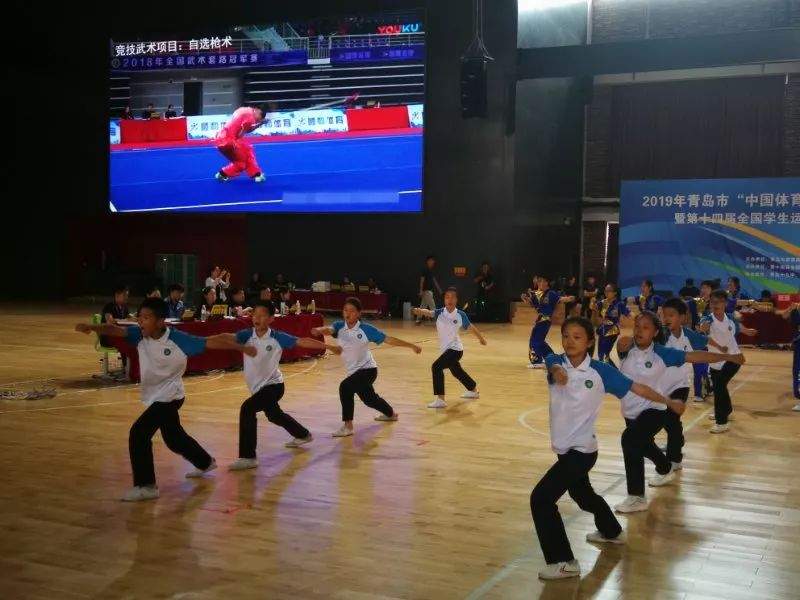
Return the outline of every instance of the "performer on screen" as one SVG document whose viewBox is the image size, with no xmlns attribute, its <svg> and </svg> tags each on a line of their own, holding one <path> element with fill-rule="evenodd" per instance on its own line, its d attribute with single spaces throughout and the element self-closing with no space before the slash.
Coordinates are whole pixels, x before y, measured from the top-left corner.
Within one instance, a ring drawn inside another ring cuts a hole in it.
<svg viewBox="0 0 800 600">
<path fill-rule="evenodd" d="M 244 106 L 235 110 L 230 120 L 219 132 L 216 137 L 216 146 L 220 153 L 231 162 L 219 170 L 215 176 L 216 180 L 223 182 L 237 176 L 243 171 L 257 183 L 265 182 L 265 177 L 258 163 L 252 146 L 244 136 L 262 124 L 266 110 L 266 106 L 260 106 L 254 107 Z"/>
</svg>

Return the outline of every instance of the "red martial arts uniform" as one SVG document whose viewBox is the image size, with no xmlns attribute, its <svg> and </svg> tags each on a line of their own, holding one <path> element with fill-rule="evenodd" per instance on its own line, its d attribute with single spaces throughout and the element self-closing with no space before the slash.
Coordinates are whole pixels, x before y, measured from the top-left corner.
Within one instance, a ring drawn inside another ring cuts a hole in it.
<svg viewBox="0 0 800 600">
<path fill-rule="evenodd" d="M 222 168 L 221 172 L 228 177 L 234 177 L 244 171 L 251 177 L 258 175 L 261 171 L 256 159 L 253 147 L 245 140 L 244 135 L 256 129 L 260 124 L 256 117 L 254 108 L 246 107 L 239 107 L 233 114 L 231 119 L 219 132 L 216 137 L 216 145 L 221 154 L 232 162 Z"/>
</svg>

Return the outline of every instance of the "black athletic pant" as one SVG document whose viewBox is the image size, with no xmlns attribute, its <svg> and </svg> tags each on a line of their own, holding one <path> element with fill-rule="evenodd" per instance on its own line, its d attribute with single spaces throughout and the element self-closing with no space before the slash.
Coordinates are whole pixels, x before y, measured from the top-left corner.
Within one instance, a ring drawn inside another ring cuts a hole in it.
<svg viewBox="0 0 800 600">
<path fill-rule="evenodd" d="M 340 382 L 339 392 L 342 409 L 342 421 L 352 421 L 354 413 L 354 397 L 356 393 L 366 405 L 382 413 L 386 416 L 392 416 L 394 412 L 391 406 L 375 392 L 373 385 L 377 377 L 377 368 L 360 369 Z"/>
<path fill-rule="evenodd" d="M 593 514 L 596 526 L 603 536 L 611 539 L 621 534 L 622 528 L 604 499 L 593 490 L 588 474 L 597 459 L 597 453 L 584 453 L 573 449 L 565 454 L 557 454 L 557 461 L 546 473 L 532 491 L 530 501 L 532 516 L 544 557 L 547 564 L 570 561 L 574 558 L 565 529 L 564 524 L 557 507 L 557 502 L 566 491 L 582 510 Z"/>
<path fill-rule="evenodd" d="M 730 362 L 725 362 L 721 369 L 709 369 L 713 387 L 714 395 L 714 406 L 715 420 L 717 424 L 727 424 L 728 418 L 732 411 L 732 402 L 727 388 L 728 384 L 740 369 L 740 365 Z"/>
<path fill-rule="evenodd" d="M 153 402 L 132 425 L 129 435 L 129 450 L 134 486 L 153 486 L 156 481 L 154 469 L 151 437 L 160 429 L 164 443 L 171 451 L 182 456 L 198 469 L 207 469 L 210 465 L 213 459 L 199 444 L 195 439 L 188 435 L 181 425 L 178 411 L 184 403 L 184 399 L 167 402 Z"/>
<path fill-rule="evenodd" d="M 467 390 L 472 391 L 476 388 L 476 382 L 464 371 L 459 362 L 463 355 L 463 351 L 459 351 L 451 349 L 447 349 L 443 353 L 431 366 L 433 381 L 433 389 L 434 395 L 445 395 L 444 374 L 444 369 L 449 369 L 454 377 L 460 381 Z"/>
<path fill-rule="evenodd" d="M 667 474 L 671 469 L 670 462 L 657 446 L 654 440 L 655 435 L 664 427 L 666 410 L 647 409 L 634 419 L 626 419 L 627 426 L 623 433 L 621 438 L 627 482 L 627 491 L 629 495 L 644 496 L 645 492 L 645 472 L 644 457 L 648 458 L 655 464 L 657 472 L 662 475 Z"/>
<path fill-rule="evenodd" d="M 667 434 L 667 447 L 666 456 L 669 461 L 679 463 L 683 461 L 682 449 L 685 442 L 681 420 L 681 416 L 669 409 L 667 409 L 665 417 L 664 428 Z M 679 400 L 686 404 L 689 393 L 689 387 L 676 390 L 670 394 L 670 398 Z"/>
<path fill-rule="evenodd" d="M 279 405 L 279 401 L 284 394 L 285 388 L 283 383 L 264 386 L 249 398 L 243 402 L 240 409 L 239 428 L 239 458 L 255 458 L 257 442 L 257 413 L 263 411 L 270 422 L 282 427 L 291 435 L 296 438 L 306 438 L 310 432 L 289 415 L 282 411 Z"/>
</svg>

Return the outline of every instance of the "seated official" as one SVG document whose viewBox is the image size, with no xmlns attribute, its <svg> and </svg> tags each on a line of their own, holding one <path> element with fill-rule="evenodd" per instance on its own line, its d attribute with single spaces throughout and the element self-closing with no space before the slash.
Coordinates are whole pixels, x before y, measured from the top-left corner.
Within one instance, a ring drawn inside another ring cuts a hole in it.
<svg viewBox="0 0 800 600">
<path fill-rule="evenodd" d="M 276 275 L 275 282 L 272 289 L 279 294 L 280 294 L 289 289 L 290 287 L 289 283 L 285 279 L 284 274 L 280 273 Z"/>
<path fill-rule="evenodd" d="M 213 287 L 206 287 L 202 289 L 200 301 L 198 305 L 201 313 L 203 308 L 210 314 L 215 305 L 220 304 L 217 297 L 216 289 Z"/>
<path fill-rule="evenodd" d="M 130 106 L 126 106 L 123 110 L 123 111 L 120 118 L 123 120 L 132 120 L 135 118 Z"/>
<path fill-rule="evenodd" d="M 271 308 L 272 315 L 276 313 L 276 309 L 275 303 L 272 298 L 272 290 L 267 286 L 263 286 L 259 293 L 259 302 L 268 304 Z"/>
<path fill-rule="evenodd" d="M 250 314 L 253 309 L 247 304 L 245 290 L 240 287 L 234 289 L 231 295 L 229 306 L 230 314 L 233 316 L 245 316 Z"/>
<path fill-rule="evenodd" d="M 164 114 L 165 119 L 166 118 L 173 118 L 177 117 L 177 113 L 174 109 L 172 104 L 169 104 Z"/>
<path fill-rule="evenodd" d="M 183 300 L 185 290 L 181 284 L 172 284 L 167 288 L 168 296 L 166 301 L 168 309 L 168 318 L 173 319 L 182 319 L 185 308 Z"/>
<path fill-rule="evenodd" d="M 155 119 L 159 118 L 159 114 L 156 112 L 153 104 L 149 103 L 146 109 L 142 111 L 142 119 L 148 120 Z"/>
<path fill-rule="evenodd" d="M 125 286 L 116 286 L 113 293 L 114 300 L 106 304 L 101 311 L 102 319 L 103 323 L 115 325 L 120 320 L 124 320 L 130 318 L 130 312 L 127 303 L 129 295 L 129 289 Z"/>
</svg>

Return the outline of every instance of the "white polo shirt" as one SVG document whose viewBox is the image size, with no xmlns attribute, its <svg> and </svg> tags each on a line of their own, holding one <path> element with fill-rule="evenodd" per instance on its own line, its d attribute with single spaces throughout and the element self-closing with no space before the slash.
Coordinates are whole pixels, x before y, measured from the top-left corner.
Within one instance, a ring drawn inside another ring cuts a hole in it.
<svg viewBox="0 0 800 600">
<path fill-rule="evenodd" d="M 297 338 L 284 332 L 268 329 L 261 338 L 257 334 L 255 328 L 238 331 L 235 338 L 239 344 L 254 346 L 257 350 L 256 357 L 251 357 L 245 354 L 243 358 L 244 374 L 250 393 L 254 394 L 265 386 L 283 383 L 284 379 L 279 367 L 280 360 L 282 356 L 283 349 L 290 349 L 295 347 L 297 343 Z"/>
<path fill-rule="evenodd" d="M 169 328 L 157 339 L 142 336 L 141 329 L 137 326 L 127 327 L 126 340 L 137 348 L 140 367 L 140 381 L 141 401 L 148 406 L 155 402 L 169 402 L 185 398 L 185 393 L 182 378 L 185 371 L 188 357 L 203 353 L 206 348 L 206 339 Z"/>
<path fill-rule="evenodd" d="M 671 331 L 665 346 L 688 353 L 694 351 L 702 351 L 707 350 L 708 338 L 704 335 L 686 327 L 682 327 L 677 338 Z M 690 387 L 689 381 L 693 376 L 693 367 L 689 362 L 680 367 L 668 367 L 657 388 L 661 393 L 668 396 L 678 389 Z"/>
<path fill-rule="evenodd" d="M 598 448 L 595 429 L 595 425 L 605 393 L 609 393 L 621 398 L 629 392 L 633 382 L 612 366 L 592 359 L 588 355 L 578 367 L 574 367 L 565 354 L 551 354 L 544 358 L 548 371 L 547 379 L 550 397 L 549 406 L 551 447 L 556 454 L 564 454 L 572 449 L 586 453 L 596 452 Z M 557 385 L 548 370 L 554 365 L 559 365 L 566 370 L 569 382 L 565 385 Z"/>
<path fill-rule="evenodd" d="M 622 359 L 620 369 L 622 373 L 635 382 L 647 385 L 652 388 L 658 390 L 660 382 L 668 367 L 679 367 L 685 364 L 685 352 L 664 346 L 660 344 L 652 344 L 645 350 L 640 349 L 634 344 Z M 650 401 L 632 392 L 628 392 L 622 399 L 621 405 L 623 416 L 627 419 L 635 419 L 644 411 L 649 409 L 666 410 L 666 405 Z"/>
<path fill-rule="evenodd" d="M 462 310 L 456 309 L 450 312 L 445 308 L 436 308 L 434 314 L 441 352 L 451 349 L 457 351 L 463 351 L 463 345 L 459 335 L 459 330 L 467 330 L 471 324 L 469 318 Z"/>
<path fill-rule="evenodd" d="M 380 345 L 385 340 L 386 336 L 383 332 L 371 325 L 357 321 L 351 329 L 343 320 L 332 322 L 333 335 L 342 348 L 342 357 L 345 363 L 348 377 L 362 369 L 378 368 L 369 348 L 370 341 Z"/>
<path fill-rule="evenodd" d="M 737 354 L 741 353 L 736 338 L 740 328 L 738 323 L 730 314 L 726 314 L 720 321 L 713 313 L 701 319 L 701 323 L 711 323 L 711 327 L 708 335 L 721 346 L 727 347 L 727 354 Z M 721 370 L 726 361 L 718 361 L 720 362 L 710 363 L 709 368 L 715 370 Z"/>
</svg>

